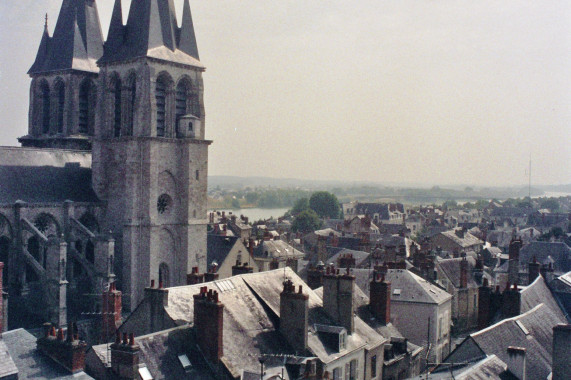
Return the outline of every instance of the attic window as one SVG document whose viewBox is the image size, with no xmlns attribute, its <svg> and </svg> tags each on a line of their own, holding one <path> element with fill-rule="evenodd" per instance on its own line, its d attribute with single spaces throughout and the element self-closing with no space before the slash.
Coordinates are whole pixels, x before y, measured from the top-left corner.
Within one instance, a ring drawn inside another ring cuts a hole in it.
<svg viewBox="0 0 571 380">
<path fill-rule="evenodd" d="M 393 291 L 393 295 L 401 295 L 401 289 L 394 289 Z"/>
<path fill-rule="evenodd" d="M 179 361 L 186 372 L 190 371 L 192 369 L 192 365 L 189 360 L 186 354 L 183 354 L 178 356 Z"/>
<path fill-rule="evenodd" d="M 138 370 L 141 380 L 153 380 L 153 378 L 147 367 L 142 367 Z"/>
</svg>

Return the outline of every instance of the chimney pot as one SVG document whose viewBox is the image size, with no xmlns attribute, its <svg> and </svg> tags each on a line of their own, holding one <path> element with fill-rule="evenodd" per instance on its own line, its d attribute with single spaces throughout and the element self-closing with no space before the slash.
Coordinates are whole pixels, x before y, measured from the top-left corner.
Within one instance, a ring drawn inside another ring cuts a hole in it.
<svg viewBox="0 0 571 380">
<path fill-rule="evenodd" d="M 63 329 L 61 328 L 59 328 L 57 334 L 57 339 L 58 341 L 62 341 L 64 340 L 64 336 Z"/>
<path fill-rule="evenodd" d="M 129 344 L 130 346 L 134 346 L 135 344 L 134 333 L 130 333 L 129 336 Z"/>
<path fill-rule="evenodd" d="M 127 333 L 123 333 L 123 344 L 126 345 L 128 344 L 128 337 Z"/>
</svg>

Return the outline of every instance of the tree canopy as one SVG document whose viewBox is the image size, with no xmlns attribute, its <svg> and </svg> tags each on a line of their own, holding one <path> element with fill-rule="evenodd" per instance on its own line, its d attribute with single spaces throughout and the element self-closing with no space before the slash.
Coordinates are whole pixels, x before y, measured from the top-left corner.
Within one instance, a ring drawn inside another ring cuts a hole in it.
<svg viewBox="0 0 571 380">
<path fill-rule="evenodd" d="M 318 216 L 314 211 L 310 209 L 306 209 L 298 214 L 293 221 L 292 226 L 292 232 L 302 232 L 307 233 L 312 232 L 320 228 L 321 222 Z"/>
<path fill-rule="evenodd" d="M 319 217 L 339 218 L 341 208 L 337 197 L 333 194 L 326 191 L 320 191 L 312 194 L 309 200 L 309 206 L 312 210 L 316 212 Z"/>
</svg>

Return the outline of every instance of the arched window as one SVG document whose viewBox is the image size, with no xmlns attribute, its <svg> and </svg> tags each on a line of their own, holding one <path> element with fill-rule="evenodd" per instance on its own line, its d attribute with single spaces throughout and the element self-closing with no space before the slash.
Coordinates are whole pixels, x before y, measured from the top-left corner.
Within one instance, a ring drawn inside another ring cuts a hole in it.
<svg viewBox="0 0 571 380">
<path fill-rule="evenodd" d="M 169 268 L 167 264 L 165 263 L 161 263 L 159 267 L 159 283 L 162 283 L 163 287 L 169 287 Z"/>
<path fill-rule="evenodd" d="M 125 110 L 126 114 L 125 127 L 122 135 L 127 136 L 132 136 L 134 128 L 135 113 L 136 91 L 136 76 L 134 73 L 129 76 L 127 83 L 126 103 Z"/>
<path fill-rule="evenodd" d="M 10 243 L 10 239 L 5 236 L 0 236 L 0 262 L 4 262 L 4 272 L 3 277 L 2 284 L 6 287 L 8 283 L 9 264 Z"/>
<path fill-rule="evenodd" d="M 85 256 L 88 261 L 93 264 L 94 264 L 95 260 L 95 253 L 94 244 L 90 241 L 89 240 L 86 244 L 85 249 Z"/>
<path fill-rule="evenodd" d="M 176 118 L 177 134 L 180 129 L 179 122 L 180 117 L 187 114 L 187 97 L 188 87 L 185 81 L 180 81 L 176 88 L 176 103 L 175 112 Z"/>
<path fill-rule="evenodd" d="M 57 98 L 56 121 L 57 133 L 63 133 L 64 129 L 64 117 L 65 95 L 65 85 L 63 81 L 58 81 L 55 87 L 56 96 Z"/>
<path fill-rule="evenodd" d="M 42 107 L 42 117 L 41 121 L 42 129 L 42 133 L 45 134 L 49 133 L 50 123 L 50 90 L 49 86 L 45 81 L 41 85 Z"/>
<path fill-rule="evenodd" d="M 159 77 L 156 82 L 155 94 L 156 106 L 156 119 L 157 127 L 156 125 L 157 133 L 158 137 L 165 137 L 166 119 L 166 84 L 163 78 Z"/>
<path fill-rule="evenodd" d="M 94 120 L 93 120 L 94 98 L 93 92 L 94 90 L 93 86 L 90 80 L 86 79 L 81 83 L 79 91 L 79 133 L 89 134 L 92 130 Z"/>
<path fill-rule="evenodd" d="M 118 78 L 116 78 L 112 89 L 114 97 L 114 110 L 113 117 L 114 137 L 121 137 L 122 118 L 121 95 L 121 80 Z"/>
</svg>

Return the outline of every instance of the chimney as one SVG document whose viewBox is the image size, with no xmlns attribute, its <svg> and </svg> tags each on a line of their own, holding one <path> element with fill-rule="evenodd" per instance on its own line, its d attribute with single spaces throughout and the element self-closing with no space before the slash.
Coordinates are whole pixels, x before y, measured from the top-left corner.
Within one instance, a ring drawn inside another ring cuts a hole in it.
<svg viewBox="0 0 571 380">
<path fill-rule="evenodd" d="M 223 355 L 223 315 L 224 305 L 218 300 L 218 292 L 211 289 L 209 291 L 206 285 L 200 289 L 200 293 L 193 296 L 194 300 L 194 329 L 196 334 L 199 347 L 206 358 L 212 363 L 216 364 Z"/>
<path fill-rule="evenodd" d="M 460 261 L 459 266 L 460 264 L 460 288 L 467 288 L 468 276 L 468 262 L 465 256 Z"/>
<path fill-rule="evenodd" d="M 280 319 L 279 330 L 282 335 L 296 352 L 300 354 L 304 353 L 307 349 L 308 335 L 308 295 L 302 292 L 302 286 L 300 285 L 297 293 L 294 285 L 290 279 L 283 282 L 283 290 L 280 295 Z"/>
<path fill-rule="evenodd" d="M 349 270 L 347 267 L 347 273 L 340 275 L 338 270 L 329 267 L 323 277 L 323 306 L 327 314 L 337 323 L 341 326 L 345 328 L 350 335 L 354 332 L 354 310 L 353 297 L 355 282 L 355 277 L 349 274 Z"/>
<path fill-rule="evenodd" d="M 116 289 L 116 282 L 109 283 L 109 289 L 104 291 L 102 294 L 102 319 L 101 338 L 102 342 L 108 342 L 114 335 L 122 320 L 122 293 Z"/>
<path fill-rule="evenodd" d="M 480 330 L 488 327 L 489 323 L 491 319 L 492 297 L 492 289 L 488 285 L 488 279 L 484 278 L 482 286 L 479 287 L 478 292 L 478 329 Z"/>
<path fill-rule="evenodd" d="M 506 362 L 507 366 L 507 370 L 509 371 L 520 380 L 526 380 L 526 348 L 510 346 L 507 349 L 507 358 Z"/>
<path fill-rule="evenodd" d="M 162 284 L 160 282 L 158 288 L 154 288 L 154 281 L 151 281 L 151 287 L 144 289 L 144 296 L 150 306 L 150 320 L 148 321 L 150 324 L 150 332 L 155 332 L 163 330 L 166 328 L 166 313 L 165 309 L 168 305 L 168 298 L 169 290 L 162 288 Z"/>
<path fill-rule="evenodd" d="M 516 316 L 520 314 L 521 304 L 521 294 L 517 288 L 517 284 L 513 284 L 513 288 L 510 289 L 510 285 L 508 281 L 508 284 L 503 294 L 501 307 L 502 309 L 502 314 L 503 318 L 508 318 Z"/>
<path fill-rule="evenodd" d="M 87 346 L 85 342 L 79 340 L 76 333 L 77 329 L 75 323 L 69 323 L 67 330 L 67 339 L 64 340 L 64 333 L 60 327 L 56 336 L 55 328 L 52 327 L 51 330 L 44 329 L 44 335 L 37 340 L 37 348 L 53 360 L 58 363 L 71 373 L 75 373 L 83 371 L 85 366 L 85 352 Z"/>
<path fill-rule="evenodd" d="M 323 265 L 319 265 L 315 268 L 309 268 L 307 274 L 307 283 L 311 289 L 316 289 L 322 286 L 323 284 L 323 279 L 324 267 Z"/>
<path fill-rule="evenodd" d="M 244 274 L 253 273 L 253 267 L 249 266 L 248 263 L 241 263 L 237 260 L 235 265 L 232 268 L 232 276 Z"/>
<path fill-rule="evenodd" d="M 111 371 L 121 379 L 138 379 L 139 375 L 138 371 L 139 367 L 139 353 L 140 349 L 138 344 L 136 344 L 133 333 L 128 334 L 123 332 L 123 338 L 122 342 L 120 332 L 116 332 L 116 341 L 110 346 L 111 356 Z"/>
<path fill-rule="evenodd" d="M 521 240 L 517 239 L 513 239 L 510 243 L 508 253 L 509 253 L 508 272 L 508 281 L 513 284 L 519 283 L 519 255 L 522 244 Z"/>
<path fill-rule="evenodd" d="M 571 324 L 559 324 L 553 327 L 553 351 L 552 356 L 552 380 L 562 380 L 571 378 L 571 361 L 568 359 L 571 358 Z"/>
<path fill-rule="evenodd" d="M 192 268 L 192 272 L 189 274 L 187 274 L 187 282 L 186 280 L 187 285 L 192 285 L 202 283 L 204 282 L 204 274 L 200 274 L 198 271 L 198 267 L 196 266 Z"/>
<path fill-rule="evenodd" d="M 390 321 L 391 286 L 390 283 L 384 281 L 384 275 L 380 276 L 374 276 L 370 284 L 370 304 L 369 306 L 372 313 L 383 325 L 387 325 Z"/>
<path fill-rule="evenodd" d="M 539 264 L 534 256 L 532 261 L 528 263 L 528 284 L 530 284 L 539 276 L 541 264 Z"/>
<path fill-rule="evenodd" d="M 248 248 L 250 257 L 253 257 L 254 255 L 254 239 L 252 238 L 251 237 L 248 241 Z"/>
<path fill-rule="evenodd" d="M 345 254 L 341 256 L 340 256 L 338 260 L 338 264 L 339 268 L 355 268 L 356 264 L 356 261 L 352 254 Z"/>
</svg>

